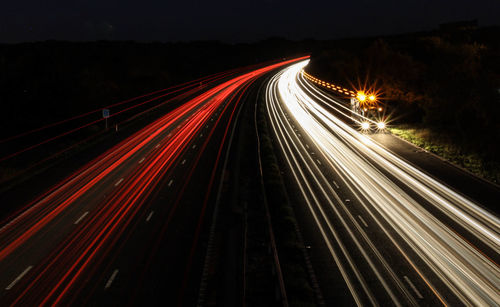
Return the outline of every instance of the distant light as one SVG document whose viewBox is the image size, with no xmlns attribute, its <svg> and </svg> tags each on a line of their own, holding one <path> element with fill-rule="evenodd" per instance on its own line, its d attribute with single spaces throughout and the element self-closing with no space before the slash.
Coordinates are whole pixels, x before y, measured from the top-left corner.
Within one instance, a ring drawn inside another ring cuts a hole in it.
<svg viewBox="0 0 500 307">
<path fill-rule="evenodd" d="M 370 129 L 370 125 L 369 122 L 365 122 L 361 123 L 361 128 L 362 130 L 366 130 Z"/>
<path fill-rule="evenodd" d="M 376 99 L 377 98 L 373 95 L 370 95 L 369 98 L 370 101 L 375 101 Z"/>
<path fill-rule="evenodd" d="M 379 112 L 383 110 L 382 106 L 381 108 L 380 106 L 378 109 Z"/>
<path fill-rule="evenodd" d="M 386 125 L 384 122 L 378 122 L 377 124 L 377 128 L 381 130 L 385 129 Z"/>
<path fill-rule="evenodd" d="M 362 102 L 364 102 L 366 99 L 366 95 L 362 92 L 358 92 L 357 95 L 357 99 Z"/>
</svg>

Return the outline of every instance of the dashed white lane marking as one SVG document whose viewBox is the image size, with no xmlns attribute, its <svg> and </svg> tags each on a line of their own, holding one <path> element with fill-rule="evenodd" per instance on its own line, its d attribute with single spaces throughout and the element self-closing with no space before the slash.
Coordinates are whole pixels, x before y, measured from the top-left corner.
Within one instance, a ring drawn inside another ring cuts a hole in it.
<svg viewBox="0 0 500 307">
<path fill-rule="evenodd" d="M 210 125 L 206 125 L 205 128 L 208 128 L 209 126 Z"/>
<path fill-rule="evenodd" d="M 407 276 L 404 276 L 405 281 L 408 283 L 419 299 L 423 299 L 423 296 L 421 294 L 415 286 Z"/>
<path fill-rule="evenodd" d="M 201 132 L 200 137 L 203 137 L 203 133 L 202 134 Z"/>
<path fill-rule="evenodd" d="M 20 280 L 34 267 L 30 265 L 8 285 L 5 289 L 5 290 L 9 290 Z"/>
<path fill-rule="evenodd" d="M 124 179 L 125 178 L 121 178 L 118 182 L 115 183 L 115 187 L 119 185 Z"/>
<path fill-rule="evenodd" d="M 196 144 L 192 146 L 192 149 L 195 149 L 196 148 Z"/>
<path fill-rule="evenodd" d="M 150 222 L 149 221 L 153 215 L 154 214 L 154 210 L 153 212 L 152 210 L 148 216 L 147 215 L 146 222 Z"/>
<path fill-rule="evenodd" d="M 320 159 L 319 161 L 317 158 L 317 163 L 321 165 Z"/>
<path fill-rule="evenodd" d="M 118 269 L 115 269 L 111 276 L 107 282 L 105 286 L 105 289 L 109 288 L 114 280 L 119 271 Z"/>
<path fill-rule="evenodd" d="M 168 186 L 169 187 L 172 185 L 173 181 L 173 179 L 169 181 Z"/>
<path fill-rule="evenodd" d="M 301 134 L 299 133 L 296 135 L 299 137 L 301 137 Z"/>
<path fill-rule="evenodd" d="M 309 148 L 309 145 L 307 144 L 305 144 L 306 148 L 310 149 Z"/>
<path fill-rule="evenodd" d="M 358 217 L 365 227 L 367 228 L 369 226 L 367 224 L 362 217 L 363 216 L 358 215 Z"/>
<path fill-rule="evenodd" d="M 145 159 L 145 157 L 144 157 L 137 163 L 141 164 Z"/>
<path fill-rule="evenodd" d="M 185 158 L 181 163 L 183 166 L 185 164 L 186 160 Z"/>
<path fill-rule="evenodd" d="M 158 148 L 161 144 L 162 143 L 158 143 L 155 147 L 156 148 Z"/>
<path fill-rule="evenodd" d="M 333 183 L 337 189 L 339 189 L 339 185 L 335 182 L 337 181 L 333 181 Z"/>
<path fill-rule="evenodd" d="M 88 215 L 89 211 L 86 211 L 86 212 L 82 214 L 83 215 L 79 217 L 74 223 L 75 225 L 79 223 L 84 218 Z"/>
</svg>

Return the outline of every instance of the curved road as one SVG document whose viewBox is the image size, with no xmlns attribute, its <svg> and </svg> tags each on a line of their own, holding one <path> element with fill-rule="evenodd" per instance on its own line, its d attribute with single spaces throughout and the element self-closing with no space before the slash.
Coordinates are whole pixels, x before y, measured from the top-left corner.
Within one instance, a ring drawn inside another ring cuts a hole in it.
<svg viewBox="0 0 500 307">
<path fill-rule="evenodd" d="M 371 305 L 455 305 L 459 304 L 491 306 L 500 305 L 500 268 L 498 264 L 500 248 L 500 221 L 498 217 L 391 152 L 366 135 L 341 120 L 335 114 L 349 112 L 343 104 L 317 90 L 302 74 L 306 60 L 281 70 L 267 85 L 266 103 L 272 128 L 285 164 L 289 187 L 307 224 L 308 233 L 317 236 L 317 246 L 327 254 L 329 260 L 316 270 L 320 272 L 323 290 L 349 291 L 351 299 L 343 296 L 344 304 Z M 339 303 L 332 300 L 343 295 L 331 293 L 329 303 Z M 336 269 L 324 273 L 327 267 Z"/>
</svg>

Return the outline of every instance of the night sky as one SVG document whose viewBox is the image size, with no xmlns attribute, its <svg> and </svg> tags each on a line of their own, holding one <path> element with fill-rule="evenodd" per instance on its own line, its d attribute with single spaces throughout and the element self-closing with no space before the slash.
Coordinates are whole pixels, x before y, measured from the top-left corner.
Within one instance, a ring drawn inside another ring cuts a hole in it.
<svg viewBox="0 0 500 307">
<path fill-rule="evenodd" d="M 339 1 L 256 0 L 242 1 L 217 0 L 209 1 L 194 0 L 166 1 L 153 0 L 137 1 L 106 1 L 96 0 L 54 1 L 26 0 L 24 1 L 3 1 L 0 11 L 0 41 L 8 43 L 54 39 L 61 40 L 97 40 L 106 39 L 117 40 L 162 41 L 219 40 L 230 42 L 249 42 L 273 36 L 278 36 L 293 39 L 313 38 L 326 39 L 368 35 L 381 35 L 435 29 L 440 23 L 459 20 L 478 19 L 480 26 L 495 25 L 500 24 L 500 0 L 468 0 L 444 1 L 414 0 L 409 1 L 387 0 L 371 1 L 367 0 Z"/>
</svg>

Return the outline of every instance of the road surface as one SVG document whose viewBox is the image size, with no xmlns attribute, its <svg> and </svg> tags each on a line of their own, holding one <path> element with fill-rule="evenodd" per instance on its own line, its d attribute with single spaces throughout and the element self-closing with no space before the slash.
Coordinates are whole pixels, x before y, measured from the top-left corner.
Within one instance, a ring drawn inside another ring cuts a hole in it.
<svg viewBox="0 0 500 307">
<path fill-rule="evenodd" d="M 266 91 L 266 105 L 276 144 L 283 159 L 288 185 L 307 234 L 313 243 L 313 257 L 319 267 L 315 267 L 328 304 L 387 305 L 485 305 L 492 306 L 500 304 L 500 268 L 498 264 L 500 248 L 500 220 L 496 215 L 399 157 L 333 114 L 349 111 L 342 104 L 320 92 L 303 77 L 302 70 L 308 61 L 303 61 L 282 70 L 268 83 Z"/>
<path fill-rule="evenodd" d="M 193 305 L 200 284 L 201 260 L 204 249 L 200 242 L 206 239 L 205 232 L 208 225 L 204 222 L 210 214 L 213 195 L 220 176 L 220 165 L 237 112 L 245 92 L 251 84 L 266 73 L 295 61 L 291 60 L 248 71 L 207 89 L 113 147 L 68 177 L 6 220 L 0 227 L 0 301 L 1 305 L 94 304 L 156 303 Z"/>
</svg>

